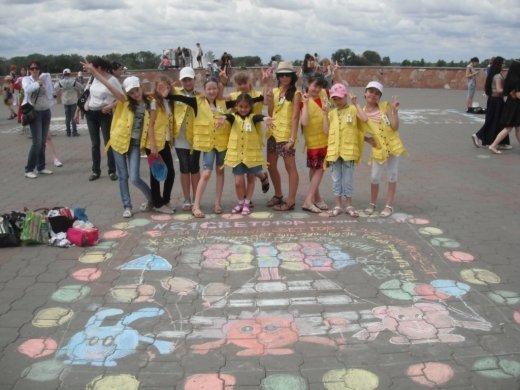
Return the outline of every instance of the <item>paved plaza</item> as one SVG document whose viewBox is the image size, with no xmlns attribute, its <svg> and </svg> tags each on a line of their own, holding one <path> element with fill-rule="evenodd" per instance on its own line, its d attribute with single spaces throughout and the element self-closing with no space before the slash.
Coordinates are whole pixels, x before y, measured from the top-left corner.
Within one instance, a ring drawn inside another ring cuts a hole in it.
<svg viewBox="0 0 520 390">
<path fill-rule="evenodd" d="M 90 220 L 101 230 L 98 246 L 61 248 L 36 246 L 0 249 L 0 390 L 51 389 L 246 389 L 335 390 L 406 389 L 508 390 L 520 388 L 520 145 L 512 133 L 513 149 L 498 156 L 474 147 L 470 136 L 483 124 L 483 116 L 464 113 L 465 91 L 445 90 L 387 89 L 384 98 L 399 95 L 402 138 L 411 155 L 402 159 L 394 214 L 388 219 L 362 214 L 356 220 L 344 214 L 329 219 L 300 209 L 309 183 L 301 139 L 296 152 L 300 178 L 296 210 L 278 213 L 265 206 L 274 191 L 263 194 L 258 183 L 251 216 L 231 215 L 235 200 L 232 172 L 227 169 L 224 193 L 224 215 L 212 215 L 215 182 L 212 178 L 202 202 L 208 218 L 196 219 L 181 210 L 182 196 L 177 176 L 172 197 L 178 211 L 174 215 L 140 212 L 124 220 L 117 182 L 109 181 L 104 155 L 101 178 L 90 183 L 90 139 L 84 122 L 79 126 L 81 137 L 65 137 L 63 106 L 53 108 L 52 134 L 63 167 L 55 168 L 47 149 L 48 168 L 55 172 L 32 180 L 23 177 L 30 142 L 3 106 L 0 110 L 0 212 L 58 206 L 84 207 Z M 354 206 L 361 210 L 369 205 L 368 147 L 362 164 L 355 169 Z M 328 205 L 333 205 L 330 171 L 326 172 L 320 190 Z M 141 193 L 131 187 L 134 208 L 144 200 Z M 385 186 L 381 186 L 378 211 L 384 207 Z M 142 174 L 148 179 L 147 165 L 142 159 Z M 283 176 L 284 195 L 288 180 Z"/>
</svg>

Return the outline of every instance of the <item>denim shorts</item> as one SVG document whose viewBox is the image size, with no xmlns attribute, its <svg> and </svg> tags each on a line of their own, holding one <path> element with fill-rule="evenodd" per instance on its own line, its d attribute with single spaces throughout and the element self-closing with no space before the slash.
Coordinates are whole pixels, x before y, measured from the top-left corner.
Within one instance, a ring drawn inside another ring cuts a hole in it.
<svg viewBox="0 0 520 390">
<path fill-rule="evenodd" d="M 263 168 L 262 165 L 257 166 L 253 167 L 247 167 L 245 164 L 241 163 L 240 164 L 234 167 L 233 167 L 232 171 L 234 175 L 253 174 L 257 175 L 255 174 L 262 172 Z"/>
<path fill-rule="evenodd" d="M 213 170 L 214 164 L 216 160 L 216 167 L 218 168 L 223 166 L 224 165 L 224 161 L 226 154 L 226 150 L 219 152 L 215 149 L 213 149 L 209 152 L 203 152 L 202 161 L 203 159 L 203 169 L 206 170 Z"/>
</svg>

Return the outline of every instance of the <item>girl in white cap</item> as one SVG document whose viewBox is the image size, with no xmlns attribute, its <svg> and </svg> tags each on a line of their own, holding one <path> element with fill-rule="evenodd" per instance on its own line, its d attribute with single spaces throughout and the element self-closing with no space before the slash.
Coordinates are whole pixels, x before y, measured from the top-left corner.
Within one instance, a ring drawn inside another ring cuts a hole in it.
<svg viewBox="0 0 520 390">
<path fill-rule="evenodd" d="M 372 167 L 371 176 L 371 198 L 369 206 L 364 210 L 366 214 L 370 215 L 374 213 L 376 209 L 376 205 L 379 189 L 379 185 L 384 167 L 386 165 L 387 173 L 388 187 L 386 204 L 379 216 L 384 218 L 390 216 L 393 212 L 393 203 L 395 195 L 398 173 L 398 164 L 400 155 L 408 154 L 402 142 L 398 131 L 399 127 L 399 121 L 398 112 L 400 104 L 396 96 L 393 96 L 391 102 L 386 101 L 380 102 L 383 91 L 383 85 L 376 81 L 371 81 L 366 86 L 364 95 L 366 102 L 364 110 L 369 119 L 367 123 L 369 130 L 373 137 L 365 138 L 366 142 L 372 145 L 371 158 Z"/>
<path fill-rule="evenodd" d="M 84 70 L 90 72 L 103 84 L 107 87 L 117 100 L 110 131 L 110 139 L 106 146 L 112 148 L 118 176 L 120 193 L 124 209 L 123 218 L 129 218 L 133 216 L 128 179 L 145 195 L 146 202 L 141 205 L 141 211 L 149 211 L 152 207 L 152 199 L 150 187 L 140 176 L 140 150 L 145 147 L 147 137 L 151 150 L 151 154 L 157 156 L 158 152 L 153 130 L 156 114 L 156 103 L 154 98 L 145 97 L 138 78 L 134 76 L 127 77 L 123 82 L 124 93 L 113 84 L 90 63 L 82 63 Z"/>
</svg>

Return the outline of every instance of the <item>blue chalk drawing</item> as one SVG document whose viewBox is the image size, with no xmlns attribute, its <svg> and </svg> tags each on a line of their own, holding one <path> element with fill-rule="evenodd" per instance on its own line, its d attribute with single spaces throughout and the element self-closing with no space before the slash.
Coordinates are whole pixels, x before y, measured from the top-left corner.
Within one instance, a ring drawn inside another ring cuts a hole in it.
<svg viewBox="0 0 520 390">
<path fill-rule="evenodd" d="M 68 344 L 58 350 L 56 357 L 67 356 L 64 364 L 113 367 L 117 366 L 117 360 L 135 353 L 140 342 L 152 345 L 162 354 L 170 354 L 176 346 L 173 342 L 157 340 L 152 337 L 144 336 L 128 325 L 141 318 L 151 318 L 161 316 L 165 310 L 151 307 L 140 309 L 124 316 L 115 325 L 101 326 L 105 318 L 125 313 L 120 309 L 108 309 L 100 311 L 90 318 L 86 325 L 84 330 L 73 335 Z"/>
<path fill-rule="evenodd" d="M 152 255 L 146 255 L 133 260 L 120 266 L 119 269 L 124 270 L 139 270 L 162 271 L 169 271 L 172 269 L 172 265 L 165 259 L 163 257 L 151 254 Z"/>
</svg>

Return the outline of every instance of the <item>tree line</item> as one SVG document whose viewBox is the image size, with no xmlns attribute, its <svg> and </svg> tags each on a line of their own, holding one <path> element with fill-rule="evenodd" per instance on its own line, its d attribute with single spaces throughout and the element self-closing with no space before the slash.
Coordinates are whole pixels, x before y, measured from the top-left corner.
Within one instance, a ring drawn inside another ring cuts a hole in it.
<svg viewBox="0 0 520 390">
<path fill-rule="evenodd" d="M 469 60 L 453 61 L 447 61 L 440 59 L 435 62 L 430 62 L 423 60 L 410 60 L 406 59 L 400 62 L 392 62 L 388 56 L 381 56 L 377 51 L 367 50 L 360 55 L 348 48 L 336 50 L 330 58 L 333 62 L 337 61 L 340 66 L 393 66 L 416 67 L 465 67 Z M 0 57 L 0 74 L 7 75 L 11 64 L 15 64 L 19 67 L 27 66 L 29 61 L 35 60 L 40 62 L 44 71 L 55 73 L 60 73 L 63 69 L 68 68 L 75 72 L 81 70 L 80 61 L 93 59 L 94 55 L 83 56 L 75 54 L 46 55 L 36 53 L 25 56 L 18 56 L 10 58 Z M 131 70 L 144 69 L 156 69 L 161 59 L 161 55 L 147 51 L 138 51 L 140 52 L 122 54 L 114 53 L 103 55 L 106 60 L 119 62 Z M 265 65 L 259 56 L 232 57 L 232 67 L 252 67 Z M 300 66 L 304 59 L 293 59 L 294 66 Z M 490 59 L 485 59 L 480 64 L 481 68 L 489 65 Z M 282 55 L 276 54 L 272 57 L 277 61 L 283 60 Z M 506 67 L 514 60 L 510 59 L 506 61 Z M 213 52 L 207 52 L 213 56 Z"/>
</svg>

